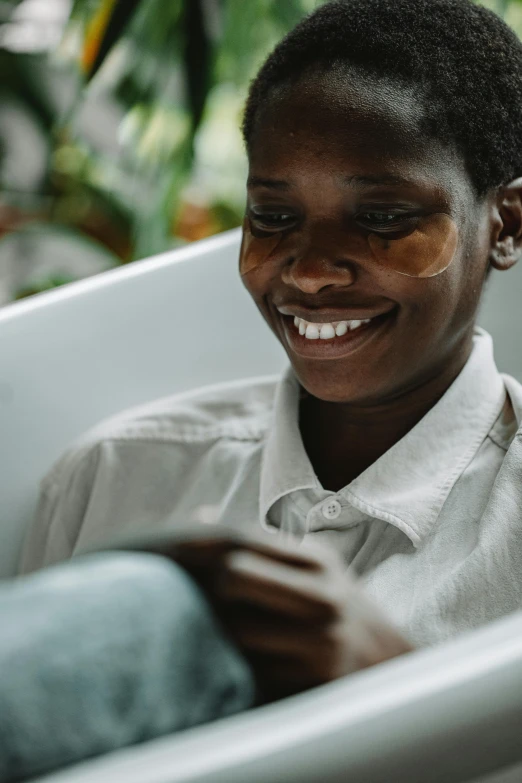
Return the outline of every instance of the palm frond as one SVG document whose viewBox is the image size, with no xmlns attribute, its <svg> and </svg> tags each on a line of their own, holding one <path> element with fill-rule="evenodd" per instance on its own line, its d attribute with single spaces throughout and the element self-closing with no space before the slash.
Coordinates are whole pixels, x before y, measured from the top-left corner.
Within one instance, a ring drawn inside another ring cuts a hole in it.
<svg viewBox="0 0 522 783">
<path fill-rule="evenodd" d="M 92 62 L 87 72 L 87 81 L 90 81 L 98 71 L 109 53 L 113 47 L 123 36 L 140 3 L 140 0 L 115 0 L 107 5 L 111 5 L 107 14 L 108 19 L 102 35 L 98 41 L 94 43 L 96 50 L 92 58 Z M 103 6 L 101 12 L 103 14 Z"/>
</svg>

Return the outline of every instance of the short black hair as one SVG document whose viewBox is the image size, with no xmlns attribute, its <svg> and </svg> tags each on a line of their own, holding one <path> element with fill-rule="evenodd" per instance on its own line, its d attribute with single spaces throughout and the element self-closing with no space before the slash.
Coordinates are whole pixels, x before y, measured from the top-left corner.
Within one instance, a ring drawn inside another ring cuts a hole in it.
<svg viewBox="0 0 522 783">
<path fill-rule="evenodd" d="M 476 192 L 479 196 L 522 175 L 522 42 L 498 15 L 468 0 L 334 0 L 323 5 L 299 23 L 274 49 L 251 84 L 243 121 L 243 134 L 248 151 L 251 142 L 259 109 L 275 87 L 307 77 L 316 69 L 320 71 L 355 66 L 369 74 L 391 77 L 420 88 L 425 97 L 423 131 L 446 145 L 454 145 L 463 157 Z"/>
</svg>

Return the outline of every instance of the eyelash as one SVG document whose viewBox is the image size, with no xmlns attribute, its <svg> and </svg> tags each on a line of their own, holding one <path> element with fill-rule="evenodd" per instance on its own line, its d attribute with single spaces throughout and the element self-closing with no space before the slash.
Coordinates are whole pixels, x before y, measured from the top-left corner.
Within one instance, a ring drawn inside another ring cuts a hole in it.
<svg viewBox="0 0 522 783">
<path fill-rule="evenodd" d="M 251 213 L 250 219 L 260 225 L 264 224 L 269 228 L 282 228 L 282 222 L 286 222 L 294 216 L 287 213 L 272 213 L 259 214 Z"/>
<path fill-rule="evenodd" d="M 374 210 L 360 213 L 356 217 L 359 223 L 372 233 L 387 232 L 391 233 L 399 231 L 409 227 L 414 219 L 419 215 L 404 212 L 400 213 Z M 295 216 L 289 213 L 279 212 L 259 214 L 251 212 L 250 218 L 261 230 L 272 231 L 277 230 L 281 231 L 289 227 Z M 376 217 L 385 219 L 375 220 Z"/>
<path fill-rule="evenodd" d="M 375 230 L 384 230 L 392 228 L 396 230 L 402 228 L 417 216 L 410 213 L 400 213 L 381 211 L 376 211 L 372 212 L 360 213 L 359 219 L 363 219 L 362 222 L 366 222 L 369 227 Z M 391 220 L 375 220 L 376 217 L 380 217 L 391 218 Z M 370 219 L 365 221 L 366 217 Z M 371 220 L 372 215 L 374 219 Z"/>
</svg>

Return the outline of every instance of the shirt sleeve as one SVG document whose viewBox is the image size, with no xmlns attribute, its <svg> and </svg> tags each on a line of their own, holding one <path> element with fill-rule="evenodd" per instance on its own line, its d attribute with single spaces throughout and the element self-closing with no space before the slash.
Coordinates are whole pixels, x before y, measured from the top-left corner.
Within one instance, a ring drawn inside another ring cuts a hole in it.
<svg viewBox="0 0 522 783">
<path fill-rule="evenodd" d="M 53 468 L 42 483 L 36 512 L 25 538 L 18 570 L 18 574 L 26 574 L 58 562 L 69 559 L 72 555 L 88 505 L 98 465 L 99 447 L 95 444 L 68 452 Z"/>
</svg>

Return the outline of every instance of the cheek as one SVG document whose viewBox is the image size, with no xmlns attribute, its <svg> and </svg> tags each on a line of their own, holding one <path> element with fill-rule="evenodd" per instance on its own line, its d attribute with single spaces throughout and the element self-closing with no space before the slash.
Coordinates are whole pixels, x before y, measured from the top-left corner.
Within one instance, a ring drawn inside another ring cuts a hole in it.
<svg viewBox="0 0 522 783">
<path fill-rule="evenodd" d="M 424 218 L 414 232 L 404 238 L 391 240 L 372 234 L 368 235 L 367 240 L 374 261 L 380 266 L 403 275 L 416 278 L 436 277 L 447 269 L 455 257 L 459 240 L 457 224 L 447 215 L 438 213 Z M 250 289 L 249 281 L 245 276 L 268 267 L 267 262 L 283 240 L 283 234 L 280 233 L 261 238 L 253 235 L 249 218 L 245 217 L 243 225 L 243 235 L 240 253 L 239 270 L 246 286 Z"/>
<path fill-rule="evenodd" d="M 438 213 L 425 217 L 413 233 L 402 239 L 390 240 L 372 234 L 368 235 L 368 242 L 375 260 L 380 264 L 408 276 L 422 278 L 433 277 L 440 274 L 446 270 L 454 259 L 458 244 L 458 229 L 455 223 L 448 215 Z"/>
<path fill-rule="evenodd" d="M 239 270 L 242 277 L 254 271 L 263 265 L 268 259 L 283 239 L 283 235 L 279 233 L 265 238 L 261 238 L 253 236 L 249 219 L 246 216 L 243 223 L 243 236 L 240 251 Z"/>
</svg>

